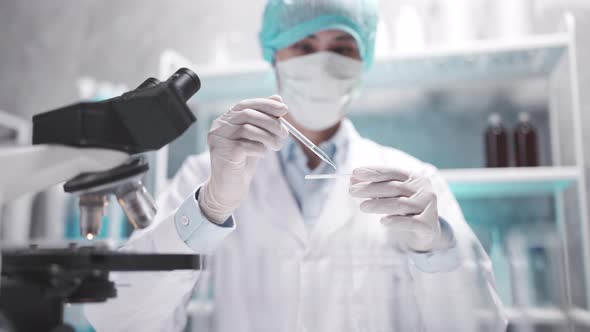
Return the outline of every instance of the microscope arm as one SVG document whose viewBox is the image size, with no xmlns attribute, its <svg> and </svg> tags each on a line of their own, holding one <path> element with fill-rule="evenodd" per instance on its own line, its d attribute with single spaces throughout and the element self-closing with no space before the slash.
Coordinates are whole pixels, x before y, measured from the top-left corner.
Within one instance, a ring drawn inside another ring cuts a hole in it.
<svg viewBox="0 0 590 332">
<path fill-rule="evenodd" d="M 77 174 L 104 171 L 120 165 L 129 159 L 129 154 L 120 151 L 104 149 L 72 147 L 57 145 L 42 144 L 33 146 L 0 149 L 0 201 L 9 201 L 23 194 L 43 190 L 51 186 L 68 180 Z"/>
</svg>

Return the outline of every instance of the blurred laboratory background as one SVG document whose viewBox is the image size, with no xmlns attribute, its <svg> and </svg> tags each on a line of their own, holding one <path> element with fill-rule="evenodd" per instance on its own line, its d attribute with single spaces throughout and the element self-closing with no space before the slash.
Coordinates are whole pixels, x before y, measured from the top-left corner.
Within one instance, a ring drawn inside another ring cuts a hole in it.
<svg viewBox="0 0 590 332">
<path fill-rule="evenodd" d="M 590 30 L 590 0 L 381 0 L 376 63 L 364 82 L 365 88 L 350 117 L 362 135 L 405 151 L 442 169 L 461 205 L 466 218 L 479 237 L 493 262 L 500 295 L 514 331 L 590 331 L 590 235 L 589 231 L 590 149 Z M 145 183 L 156 196 L 188 155 L 205 151 L 207 130 L 211 121 L 239 99 L 272 95 L 275 80 L 268 64 L 263 63 L 257 37 L 265 0 L 186 0 L 66 1 L 0 0 L 0 137 L 2 146 L 30 144 L 31 115 L 80 100 L 98 100 L 113 97 L 136 86 L 149 76 L 165 78 L 183 65 L 192 69 L 202 78 L 202 90 L 188 102 L 199 122 L 169 147 L 148 155 L 152 166 Z M 58 186 L 3 204 L 0 226 L 2 243 L 26 244 L 32 240 L 51 241 L 78 239 L 77 202 Z M 110 205 L 100 237 L 119 243 L 131 232 L 117 203 Z M 207 312 L 213 309 L 205 276 L 193 303 L 192 331 L 205 330 Z M 80 331 L 92 331 L 75 307 L 66 313 Z"/>
</svg>

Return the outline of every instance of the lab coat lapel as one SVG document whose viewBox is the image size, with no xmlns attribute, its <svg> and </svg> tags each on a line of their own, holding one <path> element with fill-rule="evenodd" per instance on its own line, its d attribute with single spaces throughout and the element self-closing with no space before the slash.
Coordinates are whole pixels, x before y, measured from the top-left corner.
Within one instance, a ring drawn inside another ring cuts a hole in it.
<svg viewBox="0 0 590 332">
<path fill-rule="evenodd" d="M 306 248 L 308 241 L 308 232 L 304 225 L 303 218 L 281 169 L 277 154 L 273 152 L 266 155 L 257 172 L 260 176 L 255 177 L 259 185 L 259 190 L 265 191 L 265 200 L 270 210 L 274 212 L 270 214 L 270 222 L 275 226 L 282 229 L 291 235 L 300 244 Z"/>
<path fill-rule="evenodd" d="M 310 234 L 310 245 L 314 247 L 326 243 L 324 240 L 337 231 L 351 222 L 358 211 L 358 203 L 349 195 L 349 177 L 326 181 L 336 181 L 327 198 L 317 223 Z M 347 151 L 344 158 L 337 158 L 336 163 L 338 168 L 337 173 L 351 173 L 354 168 L 357 155 L 361 138 L 349 120 L 344 120 L 342 124 L 348 138 Z"/>
</svg>

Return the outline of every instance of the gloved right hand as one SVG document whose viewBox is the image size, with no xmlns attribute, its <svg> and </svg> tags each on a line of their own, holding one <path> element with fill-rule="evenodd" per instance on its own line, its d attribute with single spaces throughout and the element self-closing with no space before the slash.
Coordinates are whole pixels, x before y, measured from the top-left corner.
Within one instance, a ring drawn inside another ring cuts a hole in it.
<svg viewBox="0 0 590 332">
<path fill-rule="evenodd" d="M 208 140 L 211 164 L 211 174 L 209 178 L 201 188 L 198 199 L 201 210 L 211 221 L 220 224 L 226 220 L 240 204 L 247 192 L 259 159 L 269 150 L 277 151 L 281 149 L 288 136 L 288 132 L 278 119 L 289 111 L 280 96 L 276 95 L 269 98 L 250 99 L 242 101 L 232 107 L 224 114 L 214 121 L 208 134 Z"/>
</svg>

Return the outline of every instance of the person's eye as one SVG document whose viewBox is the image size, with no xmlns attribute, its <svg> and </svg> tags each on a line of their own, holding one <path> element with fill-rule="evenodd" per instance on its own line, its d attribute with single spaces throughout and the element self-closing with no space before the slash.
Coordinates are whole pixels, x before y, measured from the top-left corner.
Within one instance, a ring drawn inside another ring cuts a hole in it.
<svg viewBox="0 0 590 332">
<path fill-rule="evenodd" d="M 314 52 L 315 51 L 313 47 L 313 46 L 308 43 L 298 43 L 294 45 L 294 48 L 298 51 L 303 54 L 309 54 Z"/>
<path fill-rule="evenodd" d="M 351 57 L 356 57 L 358 53 L 359 52 L 355 49 L 351 47 L 348 47 L 345 46 L 341 47 L 336 47 L 331 50 L 333 52 L 344 56 Z"/>
</svg>

